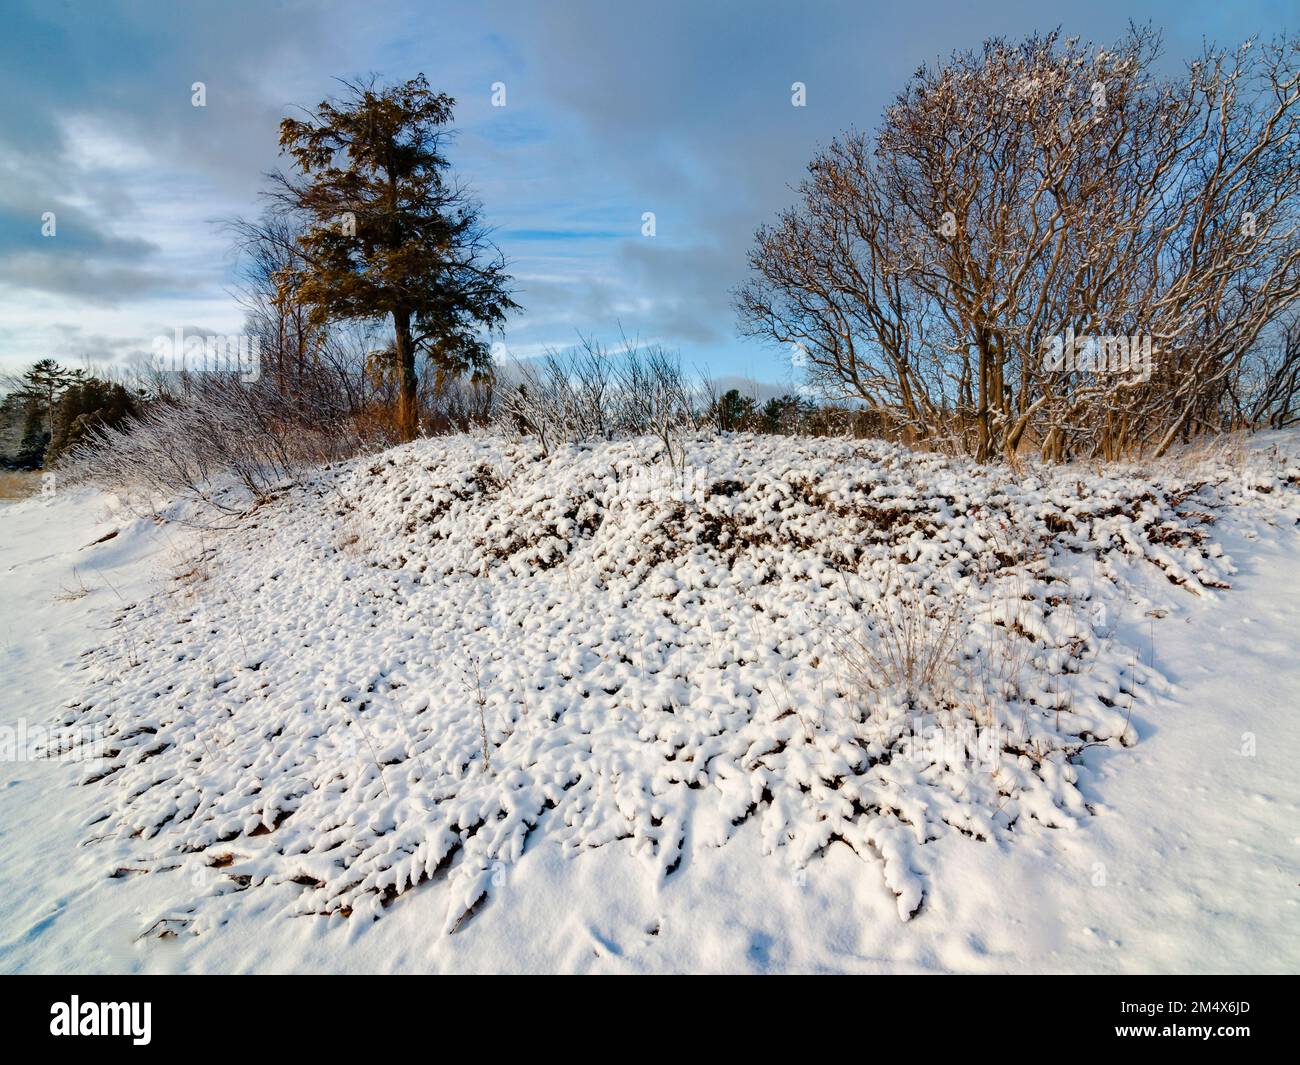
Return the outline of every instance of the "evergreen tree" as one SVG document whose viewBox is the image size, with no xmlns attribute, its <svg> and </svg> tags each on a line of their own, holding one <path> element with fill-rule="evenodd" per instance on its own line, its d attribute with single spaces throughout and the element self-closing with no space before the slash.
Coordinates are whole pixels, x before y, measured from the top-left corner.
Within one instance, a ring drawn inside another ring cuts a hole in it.
<svg viewBox="0 0 1300 1065">
<path fill-rule="evenodd" d="M 80 442 L 96 428 L 114 427 L 137 415 L 138 409 L 132 394 L 121 385 L 90 377 L 67 389 L 58 401 L 53 421 L 54 427 L 45 456 L 47 462 L 53 462 Z"/>
<path fill-rule="evenodd" d="M 39 399 L 32 397 L 27 397 L 22 437 L 14 463 L 21 469 L 37 469 L 43 464 L 46 447 L 49 441 L 49 435 L 45 428 L 45 418 Z"/>
<path fill-rule="evenodd" d="M 738 389 L 731 389 L 722 395 L 718 401 L 716 416 L 718 427 L 721 431 L 739 431 L 750 427 L 756 416 L 756 404 L 754 398 L 742 395 Z"/>
<path fill-rule="evenodd" d="M 285 118 L 280 125 L 280 147 L 294 158 L 300 177 L 276 176 L 279 204 L 309 221 L 297 244 L 304 264 L 280 271 L 281 293 L 310 308 L 314 321 L 389 318 L 393 322 L 396 370 L 399 378 L 397 424 L 402 439 L 412 439 L 418 431 L 416 362 L 421 351 L 431 356 L 440 372 L 459 373 L 491 367 L 484 332 L 502 326 L 507 313 L 517 306 L 508 296 L 504 259 L 488 239 L 477 206 L 461 184 L 450 179 L 443 150 L 454 102 L 448 95 L 432 92 L 423 74 L 398 86 L 376 88 L 373 82 L 350 86 L 347 98 L 322 102 L 307 120 Z"/>
<path fill-rule="evenodd" d="M 52 423 L 55 401 L 69 387 L 84 380 L 84 370 L 67 370 L 50 358 L 39 361 L 22 374 L 22 385 L 16 393 L 21 398 L 31 400 L 38 404 L 46 440 L 52 431 Z"/>
<path fill-rule="evenodd" d="M 43 464 L 47 445 L 51 438 L 54 410 L 59 397 L 70 387 L 84 380 L 84 371 L 65 369 L 52 359 L 44 359 L 37 362 L 22 374 L 12 398 L 23 405 L 23 428 L 15 463 L 22 468 L 35 469 Z"/>
<path fill-rule="evenodd" d="M 787 394 L 778 398 L 774 397 L 768 400 L 762 411 L 762 427 L 764 432 L 775 434 L 792 434 L 798 432 L 805 421 L 816 409 L 814 404 L 797 396 Z"/>
</svg>

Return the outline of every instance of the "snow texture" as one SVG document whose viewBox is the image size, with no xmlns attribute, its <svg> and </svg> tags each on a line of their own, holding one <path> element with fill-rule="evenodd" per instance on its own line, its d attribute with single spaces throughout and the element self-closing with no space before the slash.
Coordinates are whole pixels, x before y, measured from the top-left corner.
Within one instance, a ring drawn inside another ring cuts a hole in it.
<svg viewBox="0 0 1300 1065">
<path fill-rule="evenodd" d="M 1028 830 L 1073 830 L 1093 814 L 1078 783 L 1086 748 L 1140 745 L 1133 710 L 1167 687 L 1137 639 L 1189 599 L 1229 595 L 1235 566 L 1215 540 L 1218 519 L 1293 525 L 1300 465 L 1286 453 L 1158 471 L 988 467 L 875 442 L 727 436 L 689 442 L 684 469 L 665 466 L 651 440 L 569 447 L 542 458 L 530 443 L 475 436 L 425 440 L 337 467 L 253 510 L 163 592 L 122 606 L 103 643 L 78 660 L 80 692 L 61 720 L 105 734 L 108 756 L 85 767 L 83 783 L 99 797 L 83 836 L 108 878 L 144 872 L 167 883 L 168 906 L 144 917 L 140 931 L 205 935 L 258 906 L 286 916 L 325 915 L 366 923 L 419 884 L 440 893 L 444 932 L 455 933 L 496 900 L 531 841 L 573 858 L 627 840 L 656 889 L 681 875 L 684 849 L 720 848 L 753 825 L 766 855 L 796 880 L 837 841 L 861 858 L 862 877 L 882 878 L 907 922 L 936 894 L 962 891 L 919 857 L 935 841 L 960 833 L 972 847 L 1012 848 Z M 933 670 L 898 664 L 903 641 Z"/>
</svg>

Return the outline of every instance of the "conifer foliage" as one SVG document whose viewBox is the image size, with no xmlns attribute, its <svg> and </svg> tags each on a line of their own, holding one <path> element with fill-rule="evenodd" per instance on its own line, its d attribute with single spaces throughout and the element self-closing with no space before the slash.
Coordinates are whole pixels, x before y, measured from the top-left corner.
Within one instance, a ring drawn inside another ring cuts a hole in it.
<svg viewBox="0 0 1300 1065">
<path fill-rule="evenodd" d="M 307 119 L 285 118 L 280 127 L 280 147 L 294 159 L 297 176 L 275 175 L 277 201 L 307 223 L 299 242 L 303 263 L 281 272 L 281 290 L 309 306 L 317 321 L 389 318 L 395 331 L 392 358 L 400 384 L 397 415 L 399 437 L 409 440 L 418 434 L 417 357 L 424 352 L 442 374 L 474 372 L 489 367 L 488 337 L 516 306 L 509 295 L 505 260 L 490 240 L 478 207 L 464 185 L 451 176 L 445 150 L 454 103 L 449 95 L 432 92 L 423 74 L 393 87 L 379 87 L 374 82 L 346 83 L 345 98 L 323 101 Z"/>
</svg>

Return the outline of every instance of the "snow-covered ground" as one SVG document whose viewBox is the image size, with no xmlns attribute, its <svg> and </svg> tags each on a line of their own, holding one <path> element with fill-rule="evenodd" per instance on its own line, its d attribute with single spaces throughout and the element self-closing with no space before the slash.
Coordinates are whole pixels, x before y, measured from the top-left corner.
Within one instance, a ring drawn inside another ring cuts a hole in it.
<svg viewBox="0 0 1300 1065">
<path fill-rule="evenodd" d="M 60 743 L 102 738 L 103 760 L 0 762 L 0 971 L 270 971 L 375 970 L 1294 971 L 1300 968 L 1300 728 L 1300 542 L 1295 438 L 1258 440 L 1249 457 L 1110 471 L 984 468 L 877 444 L 745 436 L 692 443 L 685 472 L 667 472 L 649 440 L 569 449 L 542 460 L 531 445 L 476 438 L 431 439 L 329 471 L 220 532 L 135 516 L 111 497 L 82 490 L 0 507 L 0 650 L 11 739 L 61 722 Z M 918 649 L 911 682 L 890 664 L 904 642 Z"/>
</svg>

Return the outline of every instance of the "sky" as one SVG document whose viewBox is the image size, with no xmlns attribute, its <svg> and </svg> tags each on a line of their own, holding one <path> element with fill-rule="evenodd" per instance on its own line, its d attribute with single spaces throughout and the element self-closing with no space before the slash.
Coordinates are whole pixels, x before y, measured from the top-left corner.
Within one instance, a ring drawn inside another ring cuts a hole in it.
<svg viewBox="0 0 1300 1065">
<path fill-rule="evenodd" d="M 1131 18 L 1164 30 L 1166 66 L 1177 69 L 1209 39 L 1225 46 L 1298 28 L 1300 5 L 1269 0 L 1125 2 L 892 3 L 699 0 L 502 3 L 112 2 L 108 0 L 0 0 L 0 316 L 0 373 L 52 356 L 68 365 L 128 363 L 175 330 L 239 334 L 243 315 L 232 293 L 236 266 L 221 220 L 258 214 L 267 170 L 289 167 L 277 148 L 277 122 L 340 91 L 336 77 L 401 81 L 420 73 L 456 99 L 452 167 L 472 186 L 509 262 L 521 310 L 509 320 L 499 353 L 520 359 L 572 345 L 582 333 L 614 344 L 621 335 L 678 349 L 685 364 L 715 375 L 778 384 L 795 380 L 789 353 L 739 337 L 730 294 L 744 279 L 753 230 L 795 200 L 793 191 L 816 149 L 849 126 L 870 130 L 916 67 L 999 35 L 1018 38 L 1055 28 L 1103 45 L 1122 36 Z M 792 105 L 793 83 L 805 85 L 805 106 Z M 193 106 L 195 82 L 204 83 L 205 106 Z M 654 213 L 654 235 L 643 233 L 646 212 Z"/>
</svg>

